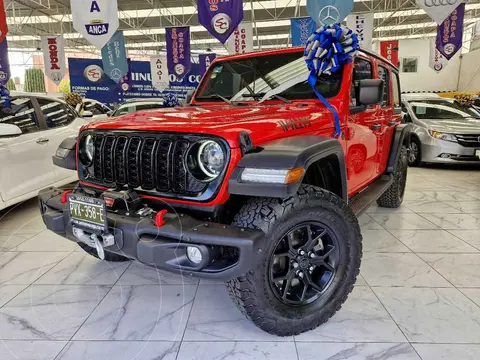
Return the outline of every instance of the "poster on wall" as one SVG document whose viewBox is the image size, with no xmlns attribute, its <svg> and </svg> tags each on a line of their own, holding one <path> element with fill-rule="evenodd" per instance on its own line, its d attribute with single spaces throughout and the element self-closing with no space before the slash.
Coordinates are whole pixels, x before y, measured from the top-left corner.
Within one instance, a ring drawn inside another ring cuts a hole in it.
<svg viewBox="0 0 480 360">
<path fill-rule="evenodd" d="M 41 36 L 41 46 L 43 51 L 44 59 L 45 75 L 51 80 L 58 86 L 64 77 L 66 72 L 65 54 L 64 45 L 64 40 L 62 35 L 48 35 L 44 36 Z"/>
<path fill-rule="evenodd" d="M 5 85 L 8 81 L 10 77 L 10 67 L 8 55 L 8 46 L 7 39 L 4 39 L 0 44 L 0 85 Z"/>
<path fill-rule="evenodd" d="M 416 4 L 427 13 L 427 15 L 435 21 L 438 25 L 442 24 L 447 17 L 464 1 L 462 0 L 416 0 Z"/>
<path fill-rule="evenodd" d="M 0 0 L 0 42 L 1 42 L 5 39 L 8 32 L 8 27 L 6 17 L 6 12 L 4 2 L 4 0 Z"/>
<path fill-rule="evenodd" d="M 119 83 L 124 77 L 128 72 L 128 62 L 125 47 L 125 42 L 123 34 L 123 31 L 117 31 L 102 49 L 101 53 L 102 57 L 103 68 L 107 76 L 109 76 L 115 83 Z"/>
<path fill-rule="evenodd" d="M 393 41 L 384 41 L 380 42 L 380 50 L 381 56 L 385 58 L 391 62 L 391 63 L 397 67 L 399 66 L 399 42 L 400 41 L 397 40 Z"/>
<path fill-rule="evenodd" d="M 449 15 L 441 25 L 437 27 L 437 48 L 448 61 L 462 48 L 463 42 L 463 30 L 464 24 L 465 4 L 461 4 Z"/>
<path fill-rule="evenodd" d="M 150 60 L 151 74 L 152 80 L 152 84 L 158 91 L 163 92 L 169 85 L 169 77 L 167 65 L 167 57 L 164 55 L 159 55 L 157 56 L 152 56 Z"/>
<path fill-rule="evenodd" d="M 231 0 L 227 1 L 209 0 L 197 0 L 198 18 L 199 23 L 205 27 L 209 33 L 219 40 L 223 44 L 227 41 L 230 36 L 243 19 L 243 5 L 242 0 Z"/>
<path fill-rule="evenodd" d="M 342 22 L 348 14 L 352 12 L 354 4 L 354 0 L 307 0 L 306 5 L 307 12 L 314 21 L 316 21 L 318 27 L 325 25 L 331 25 Z"/>
<path fill-rule="evenodd" d="M 190 28 L 187 26 L 183 27 L 172 27 L 166 28 L 166 40 L 167 62 L 169 74 L 174 74 L 179 82 L 190 71 L 191 65 L 190 42 Z"/>
<path fill-rule="evenodd" d="M 291 18 L 291 30 L 292 46 L 305 46 L 307 41 L 310 36 L 316 29 L 316 24 L 314 20 L 310 17 L 303 17 L 299 18 Z"/>
<path fill-rule="evenodd" d="M 244 23 L 242 22 L 235 30 L 229 39 L 227 43 L 228 53 L 232 55 L 237 54 L 243 54 L 248 53 L 253 51 L 253 31 L 252 22 Z"/>
<path fill-rule="evenodd" d="M 151 65 L 150 61 L 129 61 L 129 71 L 126 77 L 127 81 L 118 84 L 105 75 L 102 66 L 102 61 L 99 59 L 79 59 L 69 58 L 68 62 L 70 78 L 70 84 L 72 92 L 78 93 L 84 97 L 94 99 L 112 106 L 123 102 L 128 99 L 137 98 L 161 98 L 166 93 L 175 95 L 180 100 L 185 100 L 187 92 L 196 88 L 201 80 L 198 64 L 193 64 L 189 74 L 188 73 L 180 82 L 174 74 L 169 75 L 170 86 L 162 93 L 155 89 L 152 84 Z"/>
<path fill-rule="evenodd" d="M 200 74 L 203 76 L 209 67 L 210 65 L 216 57 L 216 54 L 212 53 L 208 53 L 210 54 L 200 54 L 199 57 L 199 64 Z"/>
<path fill-rule="evenodd" d="M 430 42 L 430 50 L 429 65 L 437 74 L 441 72 L 448 64 L 449 62 L 440 52 L 437 48 L 436 43 L 436 39 L 431 37 Z"/>
<path fill-rule="evenodd" d="M 347 27 L 356 33 L 359 41 L 360 47 L 368 50 L 372 50 L 373 27 L 374 23 L 374 13 L 369 13 L 367 14 L 354 14 L 347 16 Z"/>
<path fill-rule="evenodd" d="M 73 26 L 76 31 L 83 35 L 86 40 L 100 50 L 101 50 L 117 30 L 119 25 L 117 0 L 70 0 Z"/>
</svg>

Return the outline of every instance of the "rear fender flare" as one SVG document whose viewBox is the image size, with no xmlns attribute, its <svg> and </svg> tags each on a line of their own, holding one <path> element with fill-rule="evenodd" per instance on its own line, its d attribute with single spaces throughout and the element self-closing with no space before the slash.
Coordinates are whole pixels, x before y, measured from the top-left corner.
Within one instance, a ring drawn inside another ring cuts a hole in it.
<svg viewBox="0 0 480 360">
<path fill-rule="evenodd" d="M 388 160 L 386 174 L 392 174 L 395 172 L 398 161 L 401 151 L 403 145 L 405 145 L 408 150 L 410 143 L 411 139 L 411 135 L 413 128 L 413 124 L 398 124 L 395 128 L 391 146 L 389 158 Z"/>
</svg>

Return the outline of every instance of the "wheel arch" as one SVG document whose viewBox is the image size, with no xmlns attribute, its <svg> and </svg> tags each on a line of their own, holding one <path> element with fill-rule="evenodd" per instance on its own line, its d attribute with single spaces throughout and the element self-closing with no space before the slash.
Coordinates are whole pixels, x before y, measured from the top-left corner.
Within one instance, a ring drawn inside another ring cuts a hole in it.
<svg viewBox="0 0 480 360">
<path fill-rule="evenodd" d="M 395 172 L 399 156 L 400 156 L 402 147 L 404 145 L 408 148 L 410 144 L 413 127 L 411 124 L 398 124 L 395 128 L 391 146 L 389 158 L 388 160 L 386 174 L 392 174 Z"/>
<path fill-rule="evenodd" d="M 345 200 L 348 199 L 346 166 L 344 152 L 340 141 L 331 137 L 310 135 L 306 136 L 299 136 L 272 141 L 258 148 L 253 152 L 245 155 L 238 164 L 229 181 L 229 193 L 233 195 L 241 195 L 259 197 L 286 198 L 296 193 L 302 183 L 318 186 L 313 179 L 311 175 L 320 165 L 320 169 L 330 168 L 335 173 L 333 184 L 329 190 Z M 250 183 L 241 181 L 241 175 L 246 168 L 288 170 L 298 168 L 304 168 L 305 172 L 301 180 L 292 184 Z"/>
</svg>

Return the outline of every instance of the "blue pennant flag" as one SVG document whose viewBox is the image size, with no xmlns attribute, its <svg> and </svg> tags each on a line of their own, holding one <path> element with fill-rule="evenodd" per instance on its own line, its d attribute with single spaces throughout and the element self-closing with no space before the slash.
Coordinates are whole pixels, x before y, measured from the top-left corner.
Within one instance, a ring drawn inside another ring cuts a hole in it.
<svg viewBox="0 0 480 360">
<path fill-rule="evenodd" d="M 105 73 L 109 77 L 118 84 L 124 77 L 128 72 L 128 62 L 126 54 L 124 37 L 122 31 L 117 31 L 102 49 L 102 57 L 103 69 Z"/>
<path fill-rule="evenodd" d="M 314 21 L 315 20 L 318 26 L 331 25 L 342 22 L 346 17 L 346 16 L 352 12 L 354 4 L 354 0 L 307 0 L 307 11 Z"/>
<path fill-rule="evenodd" d="M 292 46 L 304 46 L 307 42 L 310 35 L 314 33 L 316 29 L 316 24 L 314 20 L 310 17 L 303 17 L 301 18 L 295 18 L 291 19 L 291 28 Z"/>
</svg>

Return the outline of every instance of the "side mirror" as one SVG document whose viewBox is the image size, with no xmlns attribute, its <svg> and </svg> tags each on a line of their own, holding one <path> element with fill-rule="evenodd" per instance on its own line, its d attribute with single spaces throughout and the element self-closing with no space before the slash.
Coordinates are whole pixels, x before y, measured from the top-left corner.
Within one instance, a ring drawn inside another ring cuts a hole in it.
<svg viewBox="0 0 480 360">
<path fill-rule="evenodd" d="M 87 118 L 91 118 L 93 117 L 93 113 L 90 111 L 84 111 L 82 117 Z"/>
<path fill-rule="evenodd" d="M 0 138 L 17 137 L 21 135 L 22 134 L 22 130 L 17 126 L 12 124 L 0 124 Z"/>
<path fill-rule="evenodd" d="M 403 118 L 403 122 L 406 123 L 410 123 L 412 122 L 412 118 L 411 118 L 410 114 L 406 113 L 404 113 Z"/>
<path fill-rule="evenodd" d="M 189 105 L 193 97 L 195 90 L 189 90 L 186 95 L 185 105 Z"/>
<path fill-rule="evenodd" d="M 362 105 L 373 105 L 381 103 L 383 101 L 384 85 L 383 80 L 377 79 L 365 79 L 359 81 L 359 100 Z"/>
</svg>

